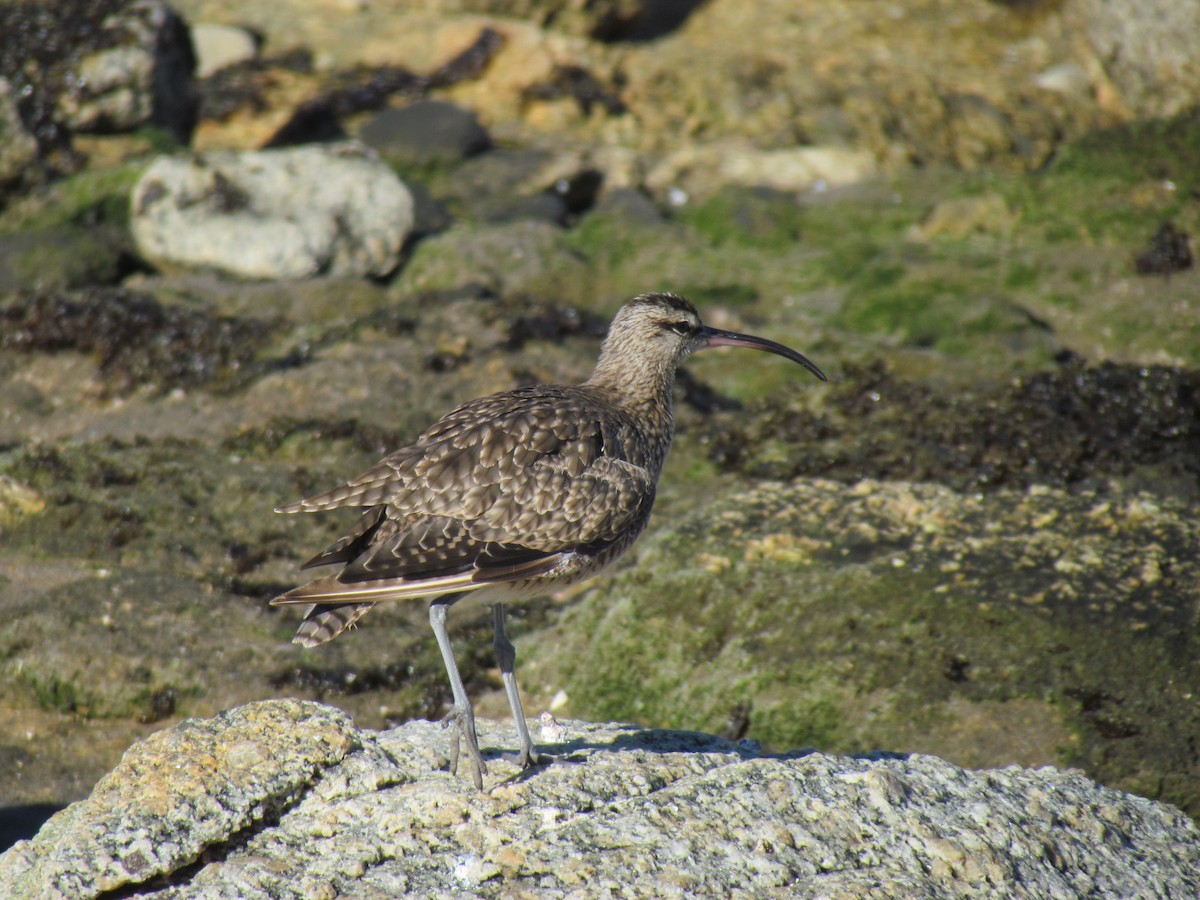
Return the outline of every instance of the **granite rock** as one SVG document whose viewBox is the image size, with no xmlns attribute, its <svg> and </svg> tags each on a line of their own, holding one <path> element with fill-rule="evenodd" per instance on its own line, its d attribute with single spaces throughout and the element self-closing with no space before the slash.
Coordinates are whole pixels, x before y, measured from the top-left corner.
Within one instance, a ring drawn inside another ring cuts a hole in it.
<svg viewBox="0 0 1200 900">
<path fill-rule="evenodd" d="M 485 793 L 443 770 L 448 736 L 437 724 L 418 720 L 379 734 L 360 730 L 340 711 L 304 701 L 269 701 L 232 709 L 210 720 L 190 720 L 134 746 L 88 797 L 54 816 L 37 835 L 0 856 L 0 887 L 9 898 L 97 897 L 117 889 L 125 896 L 173 898 L 251 898 L 447 896 L 724 896 L 782 891 L 797 897 L 1182 897 L 1200 890 L 1200 830 L 1175 808 L 1102 787 L 1079 774 L 1050 768 L 968 771 L 929 756 L 834 757 L 806 751 L 764 757 L 752 742 L 735 743 L 706 734 L 570 721 L 543 732 L 545 763 L 523 774 L 489 745 L 515 746 L 512 727 L 482 722 L 490 772 Z"/>
</svg>

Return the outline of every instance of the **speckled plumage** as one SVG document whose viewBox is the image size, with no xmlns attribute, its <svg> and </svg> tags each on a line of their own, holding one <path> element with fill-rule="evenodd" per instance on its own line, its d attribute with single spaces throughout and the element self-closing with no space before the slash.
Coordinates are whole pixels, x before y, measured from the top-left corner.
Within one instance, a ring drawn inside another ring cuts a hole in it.
<svg viewBox="0 0 1200 900">
<path fill-rule="evenodd" d="M 305 567 L 338 565 L 342 568 L 272 600 L 273 604 L 310 605 L 294 641 L 310 647 L 332 639 L 359 620 L 378 601 L 418 597 L 435 598 L 430 617 L 464 596 L 497 605 L 497 652 L 511 658 L 511 646 L 503 636 L 503 603 L 552 590 L 594 575 L 628 549 L 646 526 L 673 430 L 671 390 L 677 366 L 690 352 L 712 344 L 751 346 L 791 358 L 825 378 L 809 360 L 780 344 L 705 327 L 691 303 L 672 294 L 648 294 L 631 300 L 615 317 L 593 375 L 582 385 L 533 386 L 473 400 L 448 413 L 414 442 L 340 487 L 277 509 L 288 514 L 357 506 L 367 511 L 345 536 L 308 561 Z M 443 634 L 433 622 L 456 695 L 455 713 L 467 721 L 461 729 L 475 764 L 475 781 L 480 784 L 483 765 L 474 742 L 474 724 Z M 524 724 L 514 680 L 501 664 L 514 714 Z M 522 764 L 531 763 L 532 745 L 522 747 Z"/>
</svg>

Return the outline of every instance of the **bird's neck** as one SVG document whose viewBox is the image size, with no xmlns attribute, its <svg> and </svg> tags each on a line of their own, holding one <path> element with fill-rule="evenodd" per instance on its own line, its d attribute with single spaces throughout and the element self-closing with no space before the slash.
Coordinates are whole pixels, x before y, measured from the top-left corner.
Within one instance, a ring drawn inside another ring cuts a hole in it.
<svg viewBox="0 0 1200 900">
<path fill-rule="evenodd" d="M 643 436 L 647 458 L 640 462 L 658 473 L 661 469 L 673 435 L 672 391 L 676 366 L 673 361 L 640 358 L 630 353 L 611 354 L 603 352 L 595 370 L 585 385 L 598 392 L 610 403 L 627 412 Z"/>
</svg>

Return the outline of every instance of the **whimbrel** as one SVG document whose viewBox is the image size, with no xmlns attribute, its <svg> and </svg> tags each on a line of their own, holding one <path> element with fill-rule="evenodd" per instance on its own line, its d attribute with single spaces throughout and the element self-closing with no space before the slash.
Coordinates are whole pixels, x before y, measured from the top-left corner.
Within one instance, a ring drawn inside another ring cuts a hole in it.
<svg viewBox="0 0 1200 900">
<path fill-rule="evenodd" d="M 455 662 L 446 626 L 448 607 L 464 599 L 493 605 L 494 649 L 521 743 L 517 764 L 523 769 L 537 762 L 514 674 L 515 651 L 504 630 L 507 602 L 549 592 L 594 575 L 626 552 L 646 526 L 673 431 L 671 391 L 677 368 L 686 355 L 709 346 L 742 346 L 767 351 L 798 363 L 824 381 L 826 376 L 801 353 L 773 341 L 705 326 L 690 301 L 669 293 L 651 293 L 632 299 L 614 317 L 592 376 L 581 385 L 533 386 L 473 400 L 450 412 L 416 440 L 342 486 L 276 509 L 287 514 L 356 506 L 366 511 L 346 535 L 308 561 L 304 568 L 339 564 L 340 569 L 273 599 L 271 604 L 301 604 L 309 607 L 293 641 L 310 648 L 339 636 L 382 600 L 430 598 L 429 618 L 450 680 L 454 703 L 443 723 L 456 729 L 450 747 L 450 770 L 456 772 L 461 742 L 465 745 L 477 789 L 486 770 L 479 748 L 473 711 Z"/>
</svg>

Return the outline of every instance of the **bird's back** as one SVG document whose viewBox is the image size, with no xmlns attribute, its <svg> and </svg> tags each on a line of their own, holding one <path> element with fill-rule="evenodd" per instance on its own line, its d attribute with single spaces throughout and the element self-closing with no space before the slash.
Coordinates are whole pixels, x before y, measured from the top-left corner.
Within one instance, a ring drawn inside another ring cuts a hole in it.
<svg viewBox="0 0 1200 900">
<path fill-rule="evenodd" d="M 308 565 L 343 564 L 343 569 L 327 583 L 347 586 L 393 578 L 404 581 L 403 595 L 418 595 L 421 582 L 439 578 L 438 585 L 464 587 L 447 576 L 469 577 L 473 586 L 519 566 L 534 571 L 542 560 L 548 572 L 566 573 L 559 564 L 572 558 L 581 574 L 586 560 L 609 562 L 633 542 L 648 518 L 670 432 L 655 439 L 636 418 L 588 385 L 531 387 L 485 397 L 463 404 L 432 425 L 411 445 L 397 451 L 346 484 L 282 508 L 281 512 L 314 511 L 348 506 L 368 509 L 352 531 L 309 561 Z"/>
</svg>

